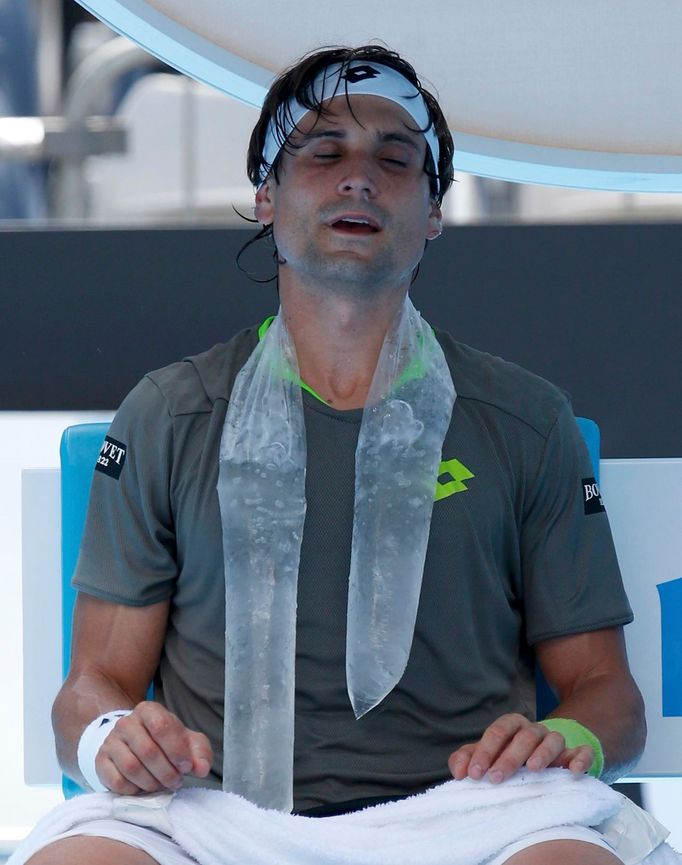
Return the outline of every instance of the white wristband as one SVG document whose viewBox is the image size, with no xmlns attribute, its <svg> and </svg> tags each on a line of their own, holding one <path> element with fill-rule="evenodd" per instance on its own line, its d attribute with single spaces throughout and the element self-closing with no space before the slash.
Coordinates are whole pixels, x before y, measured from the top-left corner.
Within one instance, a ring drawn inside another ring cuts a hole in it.
<svg viewBox="0 0 682 865">
<path fill-rule="evenodd" d="M 78 766 L 83 777 L 94 792 L 108 792 L 108 788 L 103 785 L 98 776 L 95 767 L 95 759 L 100 748 L 104 741 L 120 719 L 132 713 L 133 709 L 123 709 L 104 713 L 90 723 L 85 729 L 79 741 L 77 752 Z"/>
</svg>

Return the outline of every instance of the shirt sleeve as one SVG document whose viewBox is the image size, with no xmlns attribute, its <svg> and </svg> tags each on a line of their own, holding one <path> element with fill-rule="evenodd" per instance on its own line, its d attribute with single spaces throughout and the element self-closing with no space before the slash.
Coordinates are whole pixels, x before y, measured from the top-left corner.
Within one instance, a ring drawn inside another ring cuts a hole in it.
<svg viewBox="0 0 682 865">
<path fill-rule="evenodd" d="M 543 639 L 625 624 L 633 620 L 632 612 L 624 590 L 608 520 L 594 476 L 589 454 L 570 407 L 567 403 L 559 414 L 546 442 L 540 465 L 528 499 L 521 529 L 521 548 L 527 642 L 531 645 Z"/>
<path fill-rule="evenodd" d="M 166 401 L 156 384 L 145 377 L 123 402 L 112 423 L 94 472 L 85 527 L 79 557 L 72 584 L 77 589 L 100 598 L 122 604 L 144 606 L 165 600 L 172 595 L 177 574 L 175 530 L 170 498 L 170 482 L 173 451 L 173 428 Z"/>
</svg>

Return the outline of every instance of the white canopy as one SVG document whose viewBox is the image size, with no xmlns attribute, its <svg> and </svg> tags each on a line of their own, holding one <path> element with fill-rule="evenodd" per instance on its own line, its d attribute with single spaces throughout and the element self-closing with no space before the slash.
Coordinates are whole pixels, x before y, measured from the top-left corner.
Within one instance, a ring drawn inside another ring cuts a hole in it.
<svg viewBox="0 0 682 865">
<path fill-rule="evenodd" d="M 406 0 L 348 0 L 332 3 L 321 0 L 250 0 L 78 0 L 93 14 L 172 66 L 251 105 L 259 106 L 272 77 L 307 51 L 330 44 L 356 45 L 379 40 L 403 54 L 439 98 L 456 140 L 456 170 L 512 181 L 584 188 L 629 191 L 681 192 L 682 180 L 682 3 L 672 0 L 573 0 L 571 4 L 523 0 L 433 0 L 422 8 Z"/>
</svg>

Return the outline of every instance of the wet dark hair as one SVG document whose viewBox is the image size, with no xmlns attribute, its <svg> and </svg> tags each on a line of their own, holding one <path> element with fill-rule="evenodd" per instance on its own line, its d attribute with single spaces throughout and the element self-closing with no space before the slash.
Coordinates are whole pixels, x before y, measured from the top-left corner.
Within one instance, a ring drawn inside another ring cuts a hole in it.
<svg viewBox="0 0 682 865">
<path fill-rule="evenodd" d="M 286 121 L 289 101 L 293 99 L 322 117 L 328 109 L 315 98 L 312 86 L 319 74 L 330 65 L 341 64 L 345 69 L 351 62 L 363 61 L 379 63 L 396 70 L 415 87 L 424 100 L 429 118 L 429 128 L 433 128 L 439 143 L 439 164 L 434 166 L 430 148 L 426 148 L 424 171 L 430 177 L 431 196 L 439 205 L 453 181 L 453 166 L 454 144 L 445 118 L 437 100 L 422 84 L 413 67 L 396 52 L 380 45 L 365 45 L 357 48 L 341 47 L 326 47 L 306 55 L 282 73 L 272 84 L 266 96 L 259 119 L 251 134 L 247 155 L 247 174 L 254 187 L 260 186 L 263 176 L 271 172 L 278 183 L 282 152 L 291 152 L 293 145 L 286 141 L 271 166 L 264 160 L 263 151 L 268 128 L 272 119 L 278 139 L 285 140 L 287 130 Z M 263 238 L 272 238 L 272 225 L 264 227 L 239 250 L 237 265 L 243 252 L 254 242 Z M 277 252 L 273 242 L 273 253 L 277 261 Z"/>
</svg>

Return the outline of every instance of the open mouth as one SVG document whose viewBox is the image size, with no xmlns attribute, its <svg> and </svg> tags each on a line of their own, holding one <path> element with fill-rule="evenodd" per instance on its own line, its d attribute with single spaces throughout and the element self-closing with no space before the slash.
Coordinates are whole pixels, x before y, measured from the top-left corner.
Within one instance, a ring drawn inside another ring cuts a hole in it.
<svg viewBox="0 0 682 865">
<path fill-rule="evenodd" d="M 379 227 L 369 220 L 361 217 L 350 217 L 346 216 L 332 222 L 330 227 L 337 231 L 357 235 L 368 235 L 376 233 L 380 230 Z"/>
</svg>

